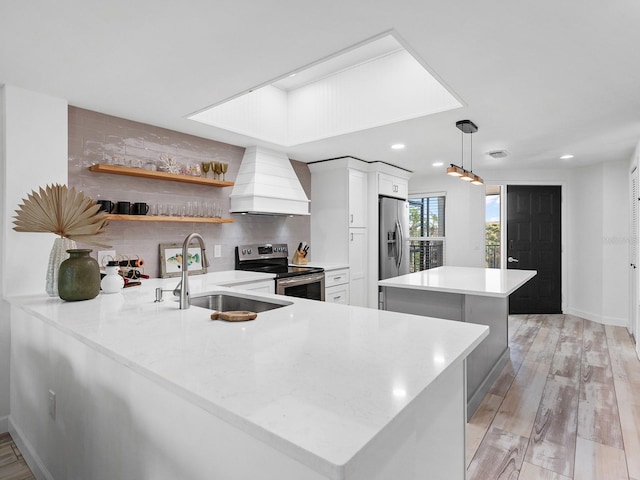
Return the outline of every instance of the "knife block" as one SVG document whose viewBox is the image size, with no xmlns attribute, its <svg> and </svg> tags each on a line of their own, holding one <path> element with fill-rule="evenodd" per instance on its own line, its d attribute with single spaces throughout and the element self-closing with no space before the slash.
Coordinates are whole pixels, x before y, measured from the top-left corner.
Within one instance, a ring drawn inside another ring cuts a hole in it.
<svg viewBox="0 0 640 480">
<path fill-rule="evenodd" d="M 307 258 L 302 255 L 297 249 L 294 254 L 292 259 L 292 263 L 298 265 L 306 265 L 307 263 Z"/>
</svg>

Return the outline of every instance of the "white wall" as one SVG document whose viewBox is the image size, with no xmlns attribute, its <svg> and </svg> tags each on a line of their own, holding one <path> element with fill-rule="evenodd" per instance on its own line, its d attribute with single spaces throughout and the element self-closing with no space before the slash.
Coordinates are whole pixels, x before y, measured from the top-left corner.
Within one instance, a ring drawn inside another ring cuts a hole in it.
<svg viewBox="0 0 640 480">
<path fill-rule="evenodd" d="M 11 341 L 10 330 L 9 305 L 2 299 L 0 294 L 0 433 L 8 431 L 8 417 L 10 410 L 10 341 Z M 4 190 L 5 180 L 5 146 L 4 123 L 5 99 L 4 88 L 0 88 L 0 185 Z M 4 268 L 2 252 L 4 252 L 4 235 L 0 235 L 0 292 L 2 292 L 4 287 Z M 0 228 L 3 232 L 5 219 L 4 196 L 0 194 Z"/>
<path fill-rule="evenodd" d="M 608 164 L 602 166 L 603 192 L 603 204 L 602 269 L 603 273 L 602 308 L 603 323 L 627 326 L 629 319 L 629 297 L 628 278 L 629 274 L 630 206 L 630 199 L 628 162 L 622 161 Z"/>
<path fill-rule="evenodd" d="M 443 173 L 442 175 L 414 176 L 409 179 L 409 194 L 430 194 L 440 192 L 446 192 L 445 234 L 446 240 L 445 264 L 451 266 L 484 267 L 485 257 L 485 189 L 481 186 L 471 185 L 456 178 L 448 176 Z"/>
<path fill-rule="evenodd" d="M 44 293 L 48 258 L 55 236 L 51 234 L 19 233 L 12 230 L 12 218 L 19 203 L 31 190 L 49 183 L 66 183 L 67 161 L 67 105 L 66 101 L 6 85 L 1 87 L 0 111 L 2 138 L 0 160 L 1 165 L 0 186 L 0 290 L 3 296 L 33 293 Z M 10 349 L 10 317 L 8 304 L 2 298 L 0 307 L 0 432 L 7 432 L 7 417 L 10 411 L 9 357 Z"/>
<path fill-rule="evenodd" d="M 629 233 L 628 216 L 628 161 L 603 162 L 603 163 L 587 167 L 549 170 L 505 171 L 495 174 L 491 172 L 485 176 L 487 183 L 508 184 L 519 183 L 561 185 L 563 189 L 563 312 L 602 323 L 627 326 L 628 320 L 628 249 L 627 245 Z"/>
</svg>

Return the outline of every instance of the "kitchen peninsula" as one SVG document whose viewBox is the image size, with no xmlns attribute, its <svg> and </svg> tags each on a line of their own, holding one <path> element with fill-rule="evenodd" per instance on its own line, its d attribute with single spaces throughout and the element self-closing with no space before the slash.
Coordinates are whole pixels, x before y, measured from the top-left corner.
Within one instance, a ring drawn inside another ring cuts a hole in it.
<svg viewBox="0 0 640 480">
<path fill-rule="evenodd" d="M 536 271 L 509 269 L 498 269 L 444 266 L 379 281 L 379 286 L 382 287 L 384 309 L 388 311 L 400 312 L 485 325 L 490 326 L 490 334 L 470 356 L 467 365 L 467 414 L 469 419 L 508 359 L 508 296 L 536 275 Z"/>
<path fill-rule="evenodd" d="M 261 296 L 293 304 L 260 313 L 255 321 L 236 323 L 209 320 L 210 311 L 196 306 L 181 311 L 173 298 L 154 304 L 154 288 L 173 289 L 176 279 L 151 279 L 140 286 L 79 303 L 41 296 L 11 297 L 12 342 L 10 430 L 22 451 L 48 478 L 137 479 L 290 479 L 301 480 L 464 479 L 464 431 L 465 427 L 464 358 L 488 335 L 488 327 L 410 315 L 273 295 Z M 191 278 L 191 291 L 233 291 L 215 284 L 230 277 L 220 272 Z"/>
</svg>

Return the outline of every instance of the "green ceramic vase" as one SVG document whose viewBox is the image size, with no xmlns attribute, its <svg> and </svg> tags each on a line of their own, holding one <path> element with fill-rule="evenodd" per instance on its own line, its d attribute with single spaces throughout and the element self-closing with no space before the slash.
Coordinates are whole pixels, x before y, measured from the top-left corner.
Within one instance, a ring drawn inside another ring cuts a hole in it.
<svg viewBox="0 0 640 480">
<path fill-rule="evenodd" d="M 100 291 L 100 272 L 98 262 L 90 256 L 92 249 L 71 249 L 67 251 L 71 256 L 60 264 L 58 279 L 58 292 L 61 299 L 68 301 L 76 301 L 92 299 L 98 295 Z"/>
</svg>

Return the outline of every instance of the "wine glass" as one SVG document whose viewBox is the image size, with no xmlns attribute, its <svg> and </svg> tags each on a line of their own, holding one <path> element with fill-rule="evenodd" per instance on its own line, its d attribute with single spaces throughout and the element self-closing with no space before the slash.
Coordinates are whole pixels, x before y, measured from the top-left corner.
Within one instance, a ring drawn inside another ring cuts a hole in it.
<svg viewBox="0 0 640 480">
<path fill-rule="evenodd" d="M 202 176 L 206 178 L 211 166 L 210 162 L 201 162 L 202 172 Z"/>
<path fill-rule="evenodd" d="M 222 163 L 220 162 L 216 162 L 215 167 L 215 172 L 217 175 L 217 177 L 219 180 L 222 173 Z"/>
<path fill-rule="evenodd" d="M 224 181 L 225 179 L 225 175 L 228 170 L 228 163 L 221 163 L 222 180 Z"/>
<path fill-rule="evenodd" d="M 212 161 L 210 163 L 211 170 L 213 174 L 215 180 L 216 178 L 217 180 L 216 172 L 217 174 L 216 170 L 218 162 Z"/>
</svg>

